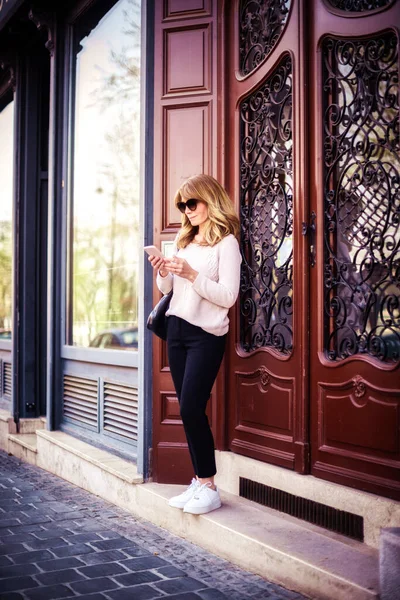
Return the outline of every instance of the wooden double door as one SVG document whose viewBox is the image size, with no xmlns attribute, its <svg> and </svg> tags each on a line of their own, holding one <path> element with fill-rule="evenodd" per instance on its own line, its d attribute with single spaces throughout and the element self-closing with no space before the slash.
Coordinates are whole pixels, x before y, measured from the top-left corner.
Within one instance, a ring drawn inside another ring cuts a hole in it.
<svg viewBox="0 0 400 600">
<path fill-rule="evenodd" d="M 162 89 L 156 88 L 164 150 L 155 153 L 168 177 L 158 181 L 160 191 L 176 177 L 177 151 L 167 136 L 178 145 L 181 174 L 188 176 L 201 169 L 221 178 L 234 200 L 241 222 L 242 275 L 239 300 L 231 315 L 231 327 L 227 355 L 214 391 L 210 411 L 217 447 L 273 464 L 400 500 L 400 278 L 399 40 L 400 2 L 345 0 L 195 2 L 182 5 L 172 0 L 159 13 L 164 72 Z M 154 380 L 154 476 L 160 481 L 185 481 L 190 474 L 176 400 L 172 390 L 163 346 L 156 343 L 154 350 L 155 367 L 161 375 Z M 190 135 L 191 144 L 202 150 L 183 152 L 186 135 L 170 128 L 173 111 L 198 113 L 198 140 Z M 185 75 L 174 74 L 174 63 L 182 65 L 180 40 L 194 39 L 199 49 L 184 87 Z M 169 239 L 178 226 L 172 219 L 160 217 L 157 241 Z M 173 216 L 172 199 L 165 188 L 160 214 Z M 196 82 L 194 64 L 201 61 L 203 69 Z M 202 165 L 194 156 L 203 156 Z"/>
</svg>

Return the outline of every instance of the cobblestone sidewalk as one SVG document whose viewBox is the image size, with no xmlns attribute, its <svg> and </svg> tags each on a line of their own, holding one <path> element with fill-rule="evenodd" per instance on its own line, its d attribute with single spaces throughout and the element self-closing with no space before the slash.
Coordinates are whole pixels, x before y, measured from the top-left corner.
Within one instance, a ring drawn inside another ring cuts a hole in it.
<svg viewBox="0 0 400 600">
<path fill-rule="evenodd" d="M 154 598 L 184 600 L 301 600 L 303 596 L 266 581 L 260 577 L 242 570 L 198 547 L 119 508 L 36 467 L 24 463 L 0 450 L 0 600 L 46 600 L 77 597 L 94 600 L 149 600 Z"/>
</svg>

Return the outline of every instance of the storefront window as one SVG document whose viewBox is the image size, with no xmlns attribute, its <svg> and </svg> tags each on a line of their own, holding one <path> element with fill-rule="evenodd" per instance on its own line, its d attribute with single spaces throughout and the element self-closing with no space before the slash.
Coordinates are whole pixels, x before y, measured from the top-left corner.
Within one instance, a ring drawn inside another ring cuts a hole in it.
<svg viewBox="0 0 400 600">
<path fill-rule="evenodd" d="M 137 304 L 139 236 L 140 109 L 140 0 L 120 0 L 103 18 L 91 32 L 79 42 L 75 60 L 75 96 L 72 159 L 72 200 L 71 204 L 69 264 L 69 295 L 67 342 L 76 346 L 131 350 L 137 350 Z"/>
<path fill-rule="evenodd" d="M 0 108 L 0 226 L 0 341 L 11 340 L 12 320 L 12 229 L 14 153 L 13 133 L 14 129 L 14 102 L 10 101 L 3 109 Z"/>
</svg>

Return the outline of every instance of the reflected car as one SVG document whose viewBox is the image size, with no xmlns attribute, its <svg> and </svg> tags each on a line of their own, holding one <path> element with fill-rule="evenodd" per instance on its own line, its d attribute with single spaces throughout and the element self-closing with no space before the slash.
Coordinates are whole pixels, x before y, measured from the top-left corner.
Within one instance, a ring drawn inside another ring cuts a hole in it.
<svg viewBox="0 0 400 600">
<path fill-rule="evenodd" d="M 105 349 L 133 350 L 138 348 L 138 328 L 128 328 L 124 329 L 111 329 L 101 332 L 90 342 L 89 346 L 91 347 Z"/>
<path fill-rule="evenodd" d="M 12 334 L 11 330 L 9 329 L 0 329 L 0 340 L 11 340 Z"/>
</svg>

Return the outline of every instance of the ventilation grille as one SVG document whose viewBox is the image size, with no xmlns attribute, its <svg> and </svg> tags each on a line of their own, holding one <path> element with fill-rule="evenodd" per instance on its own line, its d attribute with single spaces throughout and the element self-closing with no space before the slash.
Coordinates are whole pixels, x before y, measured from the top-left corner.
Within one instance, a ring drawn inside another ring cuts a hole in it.
<svg viewBox="0 0 400 600">
<path fill-rule="evenodd" d="M 2 380 L 3 388 L 3 396 L 9 398 L 11 398 L 12 394 L 12 367 L 11 363 L 7 362 L 3 362 L 3 375 Z"/>
<path fill-rule="evenodd" d="M 122 436 L 133 440 L 137 440 L 138 417 L 138 391 L 136 387 L 120 383 L 114 383 L 105 381 L 104 384 L 104 420 L 103 427 L 105 431 Z"/>
<path fill-rule="evenodd" d="M 88 426 L 97 430 L 98 428 L 98 385 L 97 380 L 93 380 L 85 378 L 64 374 L 64 381 L 63 399 L 64 407 L 64 417 Z"/>
<path fill-rule="evenodd" d="M 343 511 L 303 498 L 294 495 L 272 487 L 256 482 L 244 478 L 240 478 L 239 486 L 240 490 L 240 496 L 306 521 L 324 528 L 358 540 L 363 541 L 363 518 L 359 516 Z"/>
</svg>

